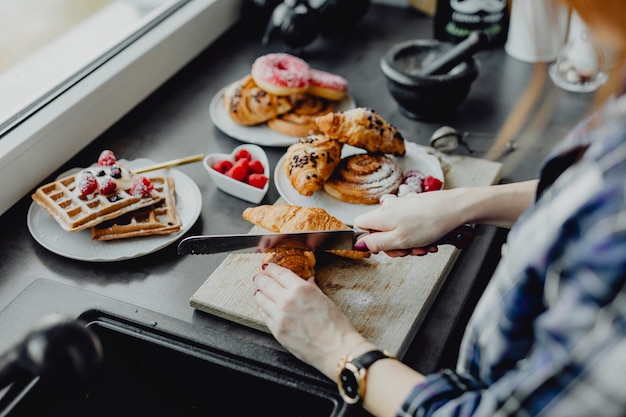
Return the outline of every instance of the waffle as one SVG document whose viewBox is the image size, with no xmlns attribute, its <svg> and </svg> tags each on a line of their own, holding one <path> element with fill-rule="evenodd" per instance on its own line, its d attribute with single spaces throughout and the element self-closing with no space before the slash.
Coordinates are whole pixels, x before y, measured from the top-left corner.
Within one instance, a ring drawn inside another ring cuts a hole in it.
<svg viewBox="0 0 626 417">
<path fill-rule="evenodd" d="M 165 181 L 164 177 L 154 177 L 150 178 L 154 185 L 154 190 L 149 197 L 134 196 L 129 193 L 130 185 L 119 187 L 115 194 L 107 196 L 96 193 L 92 198 L 86 198 L 82 196 L 78 189 L 77 179 L 79 174 L 62 178 L 39 187 L 32 195 L 32 199 L 46 210 L 64 230 L 72 232 L 86 229 L 121 215 L 138 209 L 156 204 L 163 199 L 163 194 L 158 190 L 162 188 Z"/>
<path fill-rule="evenodd" d="M 166 182 L 160 183 L 153 182 L 156 188 L 162 188 L 161 192 L 164 196 L 163 200 L 155 205 L 130 212 L 114 219 L 108 220 L 90 228 L 91 230 L 92 239 L 101 241 L 143 236 L 154 235 L 169 234 L 180 230 L 182 223 L 176 211 L 175 192 L 175 184 L 172 177 L 164 177 Z"/>
</svg>

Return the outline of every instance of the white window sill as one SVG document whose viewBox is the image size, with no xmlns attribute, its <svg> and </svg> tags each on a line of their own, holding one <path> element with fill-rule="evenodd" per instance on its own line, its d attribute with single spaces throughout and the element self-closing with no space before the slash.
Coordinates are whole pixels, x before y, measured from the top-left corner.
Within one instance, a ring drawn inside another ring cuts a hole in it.
<svg viewBox="0 0 626 417">
<path fill-rule="evenodd" d="M 191 0 L 169 18 L 87 76 L 79 83 L 41 109 L 0 138 L 0 215 L 6 211 L 52 173 L 144 99 L 228 29 L 239 17 L 241 2 L 236 0 Z"/>
</svg>

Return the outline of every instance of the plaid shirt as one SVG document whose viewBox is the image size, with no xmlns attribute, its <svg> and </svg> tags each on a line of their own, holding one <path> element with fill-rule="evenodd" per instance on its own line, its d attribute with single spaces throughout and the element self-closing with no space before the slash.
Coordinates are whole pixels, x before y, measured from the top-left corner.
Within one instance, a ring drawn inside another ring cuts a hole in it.
<svg viewBox="0 0 626 417">
<path fill-rule="evenodd" d="M 456 370 L 446 370 L 427 376 L 426 381 L 415 387 L 398 412 L 397 416 L 626 416 L 626 216 L 626 95 L 608 104 L 594 121 L 587 120 L 571 133 L 543 165 L 536 203 L 521 216 L 509 233 L 503 256 L 469 323 L 463 340 Z"/>
</svg>

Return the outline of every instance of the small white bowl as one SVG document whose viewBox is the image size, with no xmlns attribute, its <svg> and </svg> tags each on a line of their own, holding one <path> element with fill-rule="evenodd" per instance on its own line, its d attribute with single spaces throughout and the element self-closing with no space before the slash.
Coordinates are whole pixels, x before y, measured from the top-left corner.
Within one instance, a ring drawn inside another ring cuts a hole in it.
<svg viewBox="0 0 626 417">
<path fill-rule="evenodd" d="M 270 172 L 268 159 L 263 149 L 257 145 L 249 144 L 245 144 L 237 147 L 233 150 L 231 154 L 217 153 L 208 154 L 204 159 L 203 163 L 205 168 L 219 189 L 238 198 L 257 204 L 261 202 L 269 188 L 269 175 Z M 242 181 L 239 181 L 219 172 L 212 168 L 213 164 L 221 160 L 229 160 L 234 163 L 236 154 L 240 149 L 245 149 L 251 154 L 252 158 L 260 161 L 264 168 L 264 174 L 268 179 L 268 181 L 262 189 L 250 185 Z"/>
</svg>

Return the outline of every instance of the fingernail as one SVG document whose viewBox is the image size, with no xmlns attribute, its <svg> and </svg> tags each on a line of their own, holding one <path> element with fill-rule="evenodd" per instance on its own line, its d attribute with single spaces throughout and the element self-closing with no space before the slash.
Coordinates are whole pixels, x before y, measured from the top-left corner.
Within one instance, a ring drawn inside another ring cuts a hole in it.
<svg viewBox="0 0 626 417">
<path fill-rule="evenodd" d="M 364 241 L 357 241 L 354 245 L 354 249 L 358 251 L 367 251 L 369 250 Z"/>
<path fill-rule="evenodd" d="M 253 294 L 253 296 L 255 296 L 261 291 L 257 289 L 256 289 Z"/>
<path fill-rule="evenodd" d="M 254 275 L 252 279 L 254 283 L 255 279 L 256 281 L 257 276 L 258 275 Z"/>
<path fill-rule="evenodd" d="M 262 264 L 261 268 L 264 270 L 267 268 L 268 264 L 267 263 L 263 263 L 265 264 Z"/>
</svg>

